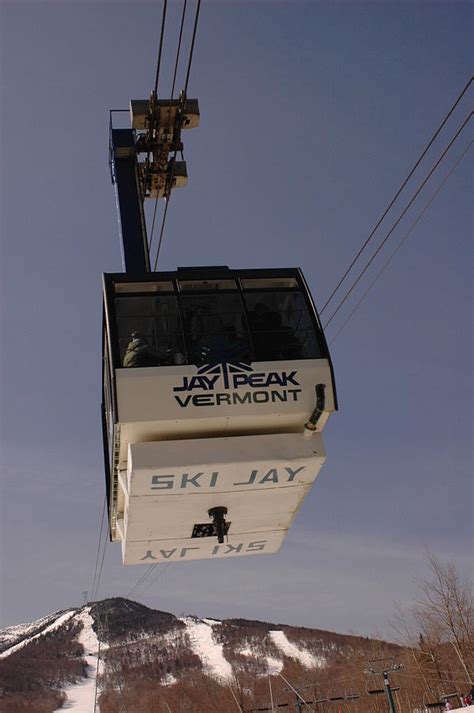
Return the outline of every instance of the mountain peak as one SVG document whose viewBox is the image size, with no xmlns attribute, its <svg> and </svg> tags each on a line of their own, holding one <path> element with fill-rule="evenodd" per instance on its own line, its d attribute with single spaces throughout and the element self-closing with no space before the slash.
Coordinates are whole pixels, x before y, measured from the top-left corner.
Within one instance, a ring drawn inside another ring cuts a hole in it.
<svg viewBox="0 0 474 713">
<path fill-rule="evenodd" d="M 306 628 L 238 618 L 222 620 L 191 615 L 179 617 L 122 597 L 115 597 L 51 614 L 35 622 L 0 630 L 0 686 L 9 700 L 28 701 L 28 713 L 59 711 L 63 703 L 68 700 L 68 707 L 80 711 L 92 711 L 97 687 L 101 713 L 117 713 L 122 705 L 121 698 L 127 698 L 127 709 L 139 713 L 149 713 L 154 707 L 137 707 L 145 692 L 151 701 L 166 701 L 171 710 L 178 710 L 183 703 L 191 713 L 220 713 L 229 709 L 229 686 L 238 691 L 245 708 L 261 698 L 261 690 L 268 692 L 268 676 L 273 677 L 275 690 L 282 689 L 283 677 L 295 685 L 328 675 L 336 667 L 339 671 L 360 656 L 366 657 L 376 647 L 396 654 L 400 649 L 393 644 Z M 32 684 L 39 702 L 37 709 L 31 702 Z"/>
</svg>

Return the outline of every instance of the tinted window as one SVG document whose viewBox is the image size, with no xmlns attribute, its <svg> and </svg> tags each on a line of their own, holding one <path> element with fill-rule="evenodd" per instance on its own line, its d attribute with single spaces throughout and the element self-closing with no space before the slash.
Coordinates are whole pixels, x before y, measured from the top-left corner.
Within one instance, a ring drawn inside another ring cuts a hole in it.
<svg viewBox="0 0 474 713">
<path fill-rule="evenodd" d="M 117 297 L 115 301 L 120 359 L 121 365 L 125 367 L 136 367 L 168 365 L 185 363 L 186 359 L 179 316 L 178 304 L 176 296 L 170 295 L 142 295 Z"/>
<path fill-rule="evenodd" d="M 178 294 L 152 293 L 132 294 L 120 291 L 115 297 L 115 303 L 119 358 L 121 367 L 136 367 L 235 362 L 269 361 L 319 358 L 323 356 L 313 322 L 303 294 L 296 290 L 253 289 L 247 292 L 225 291 L 202 293 L 195 291 Z"/>
<path fill-rule="evenodd" d="M 180 295 L 180 301 L 187 354 L 189 363 L 198 364 L 202 363 L 250 361 L 250 352 L 248 335 L 241 293 L 234 293 L 219 293 L 203 295 L 193 294 Z"/>
<path fill-rule="evenodd" d="M 253 291 L 244 295 L 252 341 L 257 361 L 286 360 L 305 358 L 320 358 L 322 354 L 312 320 L 303 295 L 299 292 L 287 292 Z"/>
</svg>

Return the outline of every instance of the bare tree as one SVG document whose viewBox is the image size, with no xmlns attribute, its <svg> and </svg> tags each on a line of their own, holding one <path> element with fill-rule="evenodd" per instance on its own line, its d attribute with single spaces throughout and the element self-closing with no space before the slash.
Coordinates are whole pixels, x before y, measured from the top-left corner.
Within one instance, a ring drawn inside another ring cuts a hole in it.
<svg viewBox="0 0 474 713">
<path fill-rule="evenodd" d="M 405 609 L 399 607 L 391 623 L 397 633 L 399 641 L 408 648 L 412 662 L 412 674 L 417 674 L 427 696 L 434 691 L 442 692 L 449 688 L 449 692 L 462 690 L 473 683 L 474 657 L 474 608 L 472 584 L 467 578 L 462 578 L 452 563 L 443 563 L 429 552 L 426 559 L 429 569 L 429 576 L 418 579 L 418 595 L 413 605 Z"/>
<path fill-rule="evenodd" d="M 428 564 L 430 568 L 430 579 L 420 579 L 418 584 L 420 593 L 413 611 L 416 621 L 423 627 L 422 631 L 429 633 L 431 641 L 434 635 L 440 642 L 450 642 L 472 686 L 474 682 L 474 604 L 472 582 L 466 578 L 460 578 L 453 563 L 442 564 L 433 554 L 428 553 Z"/>
</svg>

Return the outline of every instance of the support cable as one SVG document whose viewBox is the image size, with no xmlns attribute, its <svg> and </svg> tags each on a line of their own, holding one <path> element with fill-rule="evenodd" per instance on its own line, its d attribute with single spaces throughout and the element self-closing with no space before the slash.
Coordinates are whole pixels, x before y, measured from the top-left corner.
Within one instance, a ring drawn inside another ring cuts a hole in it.
<svg viewBox="0 0 474 713">
<path fill-rule="evenodd" d="M 162 14 L 160 34 L 160 38 L 156 68 L 154 89 L 151 95 L 150 108 L 150 124 L 148 130 L 148 135 L 150 139 L 152 138 L 154 129 L 155 112 L 159 79 L 160 73 L 163 43 L 166 20 L 167 4 L 167 0 L 164 0 Z M 148 181 L 150 165 L 150 150 L 148 149 L 145 161 L 145 169 L 143 183 L 143 189 L 145 194 Z M 148 256 L 150 254 L 148 248 Z"/>
<path fill-rule="evenodd" d="M 272 687 L 271 682 L 271 678 L 269 674 L 268 676 L 268 680 L 270 696 L 271 706 L 271 713 L 274 713 L 274 704 Z"/>
<path fill-rule="evenodd" d="M 93 713 L 96 713 L 98 700 L 98 685 L 99 671 L 100 663 L 101 645 L 101 641 L 99 637 L 97 637 L 98 642 L 97 657 L 96 675 L 95 680 L 94 703 Z M 100 622 L 99 625 L 100 628 Z"/>
<path fill-rule="evenodd" d="M 171 100 L 173 99 L 176 82 L 177 73 L 180 53 L 181 47 L 184 24 L 186 12 L 187 4 L 187 0 L 184 0 L 181 21 L 178 43 L 177 52 L 175 62 L 171 93 L 170 106 L 171 109 Z"/>
<path fill-rule="evenodd" d="M 92 600 L 96 600 L 94 599 L 99 596 L 98 595 L 103 567 L 106 549 L 108 540 L 105 537 L 103 548 L 101 560 L 98 574 L 95 588 L 95 592 L 93 592 Z"/>
<path fill-rule="evenodd" d="M 173 563 L 169 562 L 166 562 L 162 568 L 160 568 L 158 572 L 154 578 L 147 582 L 146 582 L 144 587 L 140 593 L 140 596 L 143 596 L 144 592 L 156 583 L 159 578 L 163 575 L 170 566 Z"/>
<path fill-rule="evenodd" d="M 96 612 L 97 619 L 98 623 L 98 632 L 97 639 L 98 643 L 97 658 L 97 662 L 95 682 L 94 702 L 94 706 L 93 713 L 96 713 L 97 708 L 98 704 L 98 698 L 99 688 L 98 684 L 100 664 L 101 658 L 101 641 L 104 633 L 103 629 L 104 629 L 100 614 L 99 613 L 99 607 L 97 607 Z"/>
<path fill-rule="evenodd" d="M 280 673 L 277 675 L 285 682 L 300 701 L 309 709 L 309 705 L 308 704 L 305 700 L 286 678 Z"/>
<path fill-rule="evenodd" d="M 471 110 L 471 112 L 464 121 L 427 175 L 418 188 L 396 221 L 392 226 L 389 231 L 349 289 L 332 314 L 323 326 L 325 328 L 328 326 L 344 304 L 363 276 L 393 232 L 405 215 L 419 194 L 431 177 L 445 156 L 448 152 L 474 114 Z"/>
<path fill-rule="evenodd" d="M 467 678 L 462 678 L 456 675 L 451 672 L 454 677 L 455 681 L 448 679 L 449 678 L 443 679 L 439 679 L 435 682 L 448 687 L 446 686 L 452 685 L 458 683 L 464 683 L 472 685 L 470 680 L 466 677 Z M 423 677 L 419 674 L 401 672 L 400 675 L 406 677 L 419 680 Z M 436 672 L 431 672 L 434 674 Z"/>
<path fill-rule="evenodd" d="M 409 237 L 416 226 L 427 210 L 441 191 L 450 177 L 471 147 L 474 141 L 471 141 L 446 175 L 443 180 L 410 227 L 396 248 L 385 262 L 375 278 L 364 293 L 339 329 L 331 339 L 328 345 L 331 345 L 346 326 L 388 266 L 391 261 L 395 256 Z"/>
<path fill-rule="evenodd" d="M 148 577 L 157 566 L 157 563 L 151 563 L 147 568 L 138 580 L 126 594 L 125 597 L 127 598 L 134 594 L 137 589 Z"/>
<path fill-rule="evenodd" d="M 154 89 L 154 97 L 156 102 L 156 98 L 158 87 L 160 71 L 162 54 L 164 34 L 165 29 L 167 6 L 167 0 L 164 0 L 163 6 L 161 27 L 159 49 L 158 54 L 156 71 Z"/>
<path fill-rule="evenodd" d="M 241 713 L 242 713 L 243 710 L 232 688 L 230 684 L 228 683 L 227 682 L 227 686 L 230 691 L 238 709 L 240 712 Z"/>
<path fill-rule="evenodd" d="M 140 596 L 151 586 L 163 575 L 170 565 L 171 563 L 169 562 L 164 564 L 163 568 L 160 568 L 156 576 L 152 579 L 147 582 L 147 581 L 159 566 L 157 562 L 150 565 L 140 579 L 136 583 L 129 592 L 125 595 L 127 598 L 132 595 L 136 596 L 139 589 L 144 585 L 145 585 L 141 592 L 139 592 Z"/>
<path fill-rule="evenodd" d="M 100 549 L 101 547 L 103 526 L 104 522 L 105 514 L 106 510 L 107 500 L 106 496 L 104 496 L 104 502 L 103 507 L 100 527 L 99 532 L 99 537 L 96 558 L 95 565 L 94 574 L 90 591 L 90 599 L 93 599 L 92 594 L 95 588 L 97 577 L 98 566 Z"/>
<path fill-rule="evenodd" d="M 178 43 L 173 76 L 169 107 L 168 110 L 168 116 L 170 111 L 175 89 L 178 66 L 181 47 L 184 24 L 187 4 L 187 0 L 184 0 L 181 21 Z M 149 244 L 149 255 L 151 252 L 152 244 L 155 224 L 158 202 L 158 195 L 155 200 Z"/>
<path fill-rule="evenodd" d="M 363 244 L 331 293 L 320 311 L 321 315 L 327 307 L 366 247 L 369 243 L 377 230 L 414 173 L 452 114 L 466 93 L 474 79 L 472 76 L 469 80 L 442 121 L 438 128 L 406 177 L 401 186 L 389 204 Z"/>
<path fill-rule="evenodd" d="M 198 0 L 196 10 L 192 37 L 185 82 L 184 89 L 182 93 L 182 97 L 183 107 L 186 99 L 192 63 L 193 59 L 193 55 L 200 11 L 201 0 Z M 174 164 L 178 151 L 178 145 L 176 142 L 174 149 L 174 153 L 172 161 L 172 167 L 169 185 L 170 185 L 170 189 L 166 198 L 166 204 L 162 220 L 158 245 L 153 270 L 156 271 L 157 266 L 162 243 L 171 192 L 171 188 L 173 177 Z M 177 133 L 179 135 L 179 129 Z"/>
<path fill-rule="evenodd" d="M 184 89 L 184 92 L 186 95 L 188 86 L 191 68 L 193 58 L 193 54 L 198 23 L 201 3 L 201 0 L 198 0 L 197 5 L 194 25 L 191 45 L 188 64 Z"/>
</svg>

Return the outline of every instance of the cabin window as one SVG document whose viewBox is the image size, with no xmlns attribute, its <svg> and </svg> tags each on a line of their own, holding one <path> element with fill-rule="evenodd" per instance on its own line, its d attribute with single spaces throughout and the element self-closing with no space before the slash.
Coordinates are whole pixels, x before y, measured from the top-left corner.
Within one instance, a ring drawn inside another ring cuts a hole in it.
<svg viewBox="0 0 474 713">
<path fill-rule="evenodd" d="M 205 291 L 210 290 L 214 291 L 219 290 L 235 290 L 237 287 L 235 280 L 231 279 L 218 279 L 199 280 L 179 280 L 178 284 L 180 292 L 199 291 Z"/>
<path fill-rule="evenodd" d="M 160 366 L 186 363 L 186 355 L 182 335 L 177 297 L 173 295 L 131 295 L 116 297 L 115 301 L 120 365 L 124 367 L 135 367 Z"/>
<path fill-rule="evenodd" d="M 162 282 L 152 282 L 130 283 L 115 283 L 115 293 L 136 293 L 173 292 L 173 283 L 164 281 Z"/>
<path fill-rule="evenodd" d="M 190 364 L 199 365 L 228 362 L 276 361 L 323 358 L 325 354 L 322 338 L 311 308 L 294 277 L 242 278 L 239 282 L 230 279 L 216 280 L 185 280 L 175 281 L 114 283 L 115 327 L 113 334 L 115 359 L 118 367 L 168 366 Z"/>
<path fill-rule="evenodd" d="M 242 286 L 245 290 L 250 289 L 265 289 L 272 288 L 275 290 L 285 288 L 298 288 L 297 280 L 293 277 L 273 277 L 271 278 L 242 278 L 241 281 Z"/>
<path fill-rule="evenodd" d="M 303 294 L 297 291 L 272 291 L 252 291 L 244 295 L 248 318 L 248 322 L 256 361 L 289 360 L 305 358 L 319 358 L 323 356 L 317 335 Z"/>
<path fill-rule="evenodd" d="M 241 294 L 239 292 L 221 293 L 210 294 L 180 294 L 180 301 L 182 320 L 188 363 L 199 364 L 209 363 L 251 361 L 251 352 L 247 326 Z"/>
</svg>

